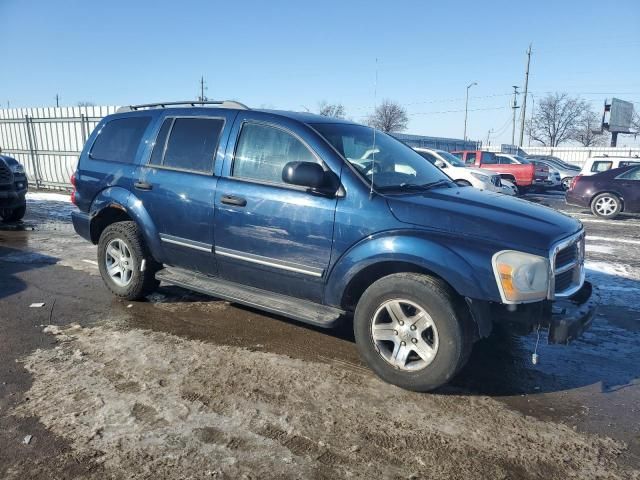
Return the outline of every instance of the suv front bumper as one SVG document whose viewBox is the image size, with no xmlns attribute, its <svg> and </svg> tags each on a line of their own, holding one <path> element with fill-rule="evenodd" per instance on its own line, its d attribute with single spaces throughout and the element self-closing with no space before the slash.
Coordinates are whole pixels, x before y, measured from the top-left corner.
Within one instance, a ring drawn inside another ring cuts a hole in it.
<svg viewBox="0 0 640 480">
<path fill-rule="evenodd" d="M 511 305 L 467 299 L 472 315 L 478 326 L 478 333 L 481 338 L 489 335 L 493 325 L 499 324 L 511 332 L 520 335 L 527 335 L 539 327 L 548 328 L 548 340 L 550 344 L 567 344 L 578 337 L 590 327 L 596 314 L 599 299 L 589 282 L 584 282 L 583 286 L 575 293 L 569 297 L 552 301 L 545 301 L 527 304 Z"/>
<path fill-rule="evenodd" d="M 598 300 L 598 296 L 593 291 L 592 285 L 588 282 L 585 282 L 582 288 L 572 296 L 561 300 L 557 300 L 552 303 L 551 316 L 549 323 L 549 343 L 554 344 L 567 344 L 572 340 L 578 337 L 591 326 L 597 310 Z"/>
</svg>

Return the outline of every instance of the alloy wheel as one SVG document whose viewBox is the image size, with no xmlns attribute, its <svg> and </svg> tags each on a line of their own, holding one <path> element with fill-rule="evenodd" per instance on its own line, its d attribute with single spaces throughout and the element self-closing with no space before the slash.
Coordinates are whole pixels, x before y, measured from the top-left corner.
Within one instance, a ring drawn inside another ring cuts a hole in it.
<svg viewBox="0 0 640 480">
<path fill-rule="evenodd" d="M 597 213 L 603 216 L 609 216 L 613 214 L 617 210 L 618 204 L 616 199 L 610 196 L 606 196 L 598 199 L 595 204 L 595 209 Z"/>
<path fill-rule="evenodd" d="M 415 303 L 405 299 L 394 299 L 385 302 L 378 308 L 373 317 L 371 327 L 371 337 L 377 351 L 384 360 L 395 368 L 405 371 L 415 371 L 424 369 L 433 362 L 438 351 L 439 341 L 437 329 L 430 315 L 421 307 Z"/>
<path fill-rule="evenodd" d="M 130 248 L 123 240 L 117 238 L 110 241 L 107 245 L 105 253 L 105 264 L 107 273 L 114 283 L 121 287 L 125 287 L 132 281 L 134 263 Z"/>
</svg>

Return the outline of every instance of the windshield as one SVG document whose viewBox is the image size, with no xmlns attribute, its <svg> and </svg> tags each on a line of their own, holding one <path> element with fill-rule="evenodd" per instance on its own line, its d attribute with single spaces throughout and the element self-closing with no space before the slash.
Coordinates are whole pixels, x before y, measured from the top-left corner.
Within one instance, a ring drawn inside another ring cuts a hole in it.
<svg viewBox="0 0 640 480">
<path fill-rule="evenodd" d="M 388 135 L 379 131 L 375 131 L 375 147 L 374 145 L 374 129 L 362 125 L 323 123 L 312 125 L 361 175 L 369 184 L 373 181 L 373 186 L 381 191 L 401 190 L 453 186 L 450 179 L 436 167 L 430 163 L 408 146 Z"/>
<path fill-rule="evenodd" d="M 458 167 L 466 167 L 466 165 L 460 159 L 449 152 L 438 150 L 437 153 L 448 162 L 453 166 Z"/>
</svg>

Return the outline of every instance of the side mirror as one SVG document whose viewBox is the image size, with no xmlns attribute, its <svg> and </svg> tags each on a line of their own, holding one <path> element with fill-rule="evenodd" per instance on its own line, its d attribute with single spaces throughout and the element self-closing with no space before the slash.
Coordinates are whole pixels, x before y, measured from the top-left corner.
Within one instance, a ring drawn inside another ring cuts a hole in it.
<svg viewBox="0 0 640 480">
<path fill-rule="evenodd" d="M 319 164 L 312 162 L 290 162 L 285 165 L 282 174 L 282 179 L 285 183 L 317 189 L 323 186 L 325 178 L 325 172 Z"/>
<path fill-rule="evenodd" d="M 435 164 L 438 168 L 443 169 L 447 167 L 446 163 L 439 159 L 436 159 Z"/>
</svg>

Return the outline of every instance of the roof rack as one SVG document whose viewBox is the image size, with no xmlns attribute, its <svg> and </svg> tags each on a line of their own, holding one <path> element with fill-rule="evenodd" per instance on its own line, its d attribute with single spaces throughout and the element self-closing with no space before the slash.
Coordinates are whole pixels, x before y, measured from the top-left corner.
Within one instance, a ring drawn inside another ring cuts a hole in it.
<svg viewBox="0 0 640 480">
<path fill-rule="evenodd" d="M 133 105 L 120 107 L 117 112 L 135 111 L 144 109 L 159 108 L 164 108 L 172 106 L 214 106 L 220 108 L 232 108 L 236 109 L 249 110 L 249 107 L 239 102 L 231 100 L 215 101 L 192 101 L 188 100 L 186 101 L 160 102 L 147 104 Z"/>
</svg>

